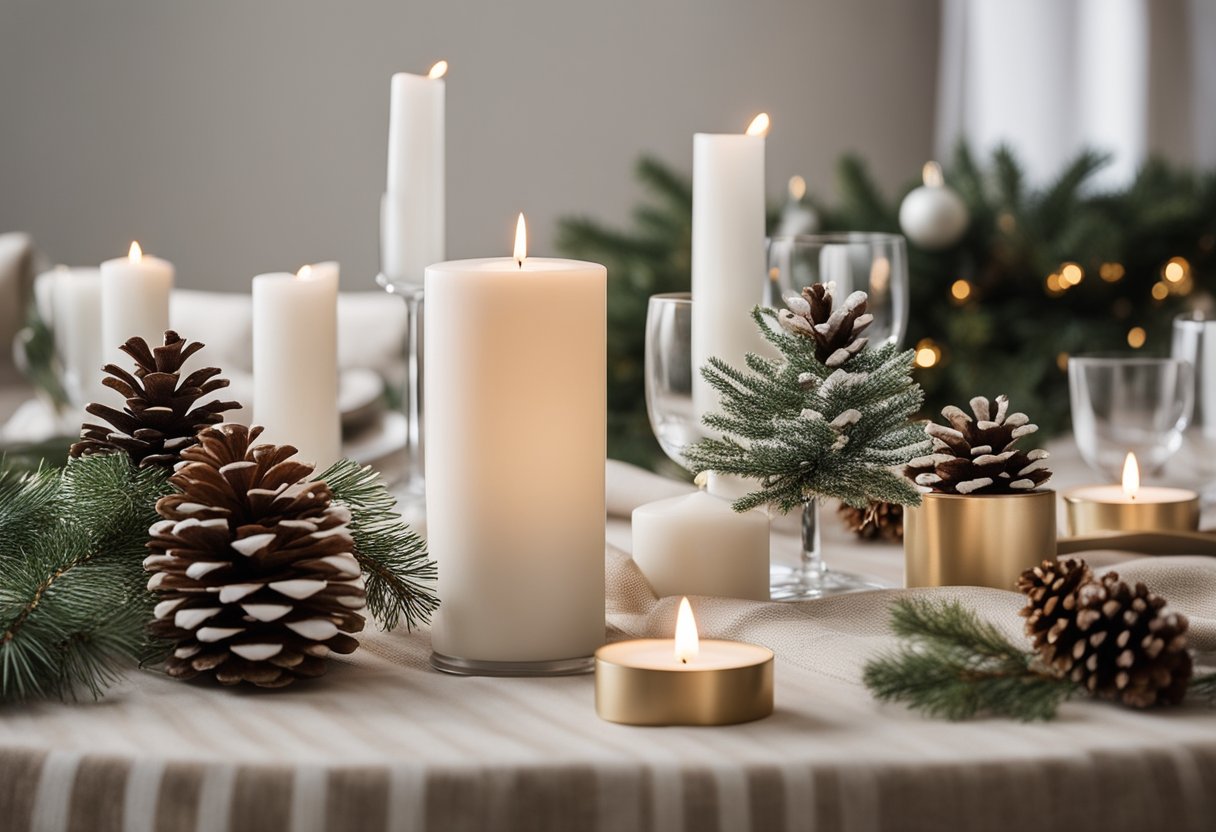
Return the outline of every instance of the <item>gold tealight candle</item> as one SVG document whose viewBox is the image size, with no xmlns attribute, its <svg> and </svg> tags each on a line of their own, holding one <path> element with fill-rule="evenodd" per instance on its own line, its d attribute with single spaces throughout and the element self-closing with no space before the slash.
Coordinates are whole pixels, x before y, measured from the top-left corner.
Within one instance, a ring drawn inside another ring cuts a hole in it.
<svg viewBox="0 0 1216 832">
<path fill-rule="evenodd" d="M 1068 531 L 1071 536 L 1083 536 L 1106 531 L 1193 531 L 1198 528 L 1200 512 L 1199 496 L 1196 492 L 1181 488 L 1141 487 L 1138 466 L 1134 453 L 1129 453 L 1125 460 L 1121 486 L 1085 486 L 1064 493 Z"/>
<path fill-rule="evenodd" d="M 739 642 L 699 639 L 690 604 L 685 597 L 679 607 L 675 639 L 645 639 L 614 643 L 599 648 L 595 656 L 596 678 L 596 708 L 599 716 L 608 721 L 633 725 L 722 725 L 746 722 L 769 716 L 773 710 L 773 652 L 761 646 Z"/>
</svg>

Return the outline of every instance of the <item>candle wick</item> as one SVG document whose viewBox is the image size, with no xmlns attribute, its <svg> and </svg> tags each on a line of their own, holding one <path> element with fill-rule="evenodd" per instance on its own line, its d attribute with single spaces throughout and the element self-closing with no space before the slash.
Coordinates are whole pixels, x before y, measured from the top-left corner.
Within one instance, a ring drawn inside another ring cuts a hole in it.
<svg viewBox="0 0 1216 832">
<path fill-rule="evenodd" d="M 687 664 L 688 663 L 688 659 L 686 657 L 682 657 L 681 659 L 681 663 L 683 664 Z"/>
</svg>

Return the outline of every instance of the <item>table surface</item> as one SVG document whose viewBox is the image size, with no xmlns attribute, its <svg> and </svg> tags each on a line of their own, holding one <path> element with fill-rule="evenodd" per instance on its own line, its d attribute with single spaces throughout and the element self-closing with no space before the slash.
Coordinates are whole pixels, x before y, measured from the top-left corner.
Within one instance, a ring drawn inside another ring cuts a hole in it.
<svg viewBox="0 0 1216 832">
<path fill-rule="evenodd" d="M 637 728 L 601 722 L 593 710 L 593 678 L 507 679 L 449 677 L 430 669 L 428 632 L 368 633 L 353 656 L 336 658 L 327 677 L 273 693 L 176 682 L 152 672 L 133 671 L 100 702 L 35 704 L 6 708 L 0 721 L 0 830 L 368 830 L 553 829 L 645 830 L 826 829 L 856 830 L 1153 829 L 1211 829 L 1216 812 L 1216 712 L 1196 705 L 1149 715 L 1086 702 L 1068 703 L 1055 723 L 1026 725 L 991 719 L 958 724 L 934 721 L 871 700 L 856 677 L 864 655 L 889 642 L 881 627 L 853 614 L 859 595 L 799 604 L 762 605 L 725 628 L 813 628 L 812 649 L 778 656 L 775 715 L 761 722 L 722 728 Z M 830 565 L 865 573 L 893 586 L 899 584 L 903 558 L 898 546 L 856 543 L 826 517 L 825 551 Z M 628 522 L 612 518 L 607 527 L 608 542 L 628 550 Z M 773 551 L 796 558 L 797 537 L 776 528 Z M 1063 484 L 1085 477 L 1079 467 L 1065 458 Z M 1006 594 L 1012 621 L 1017 596 Z M 818 661 L 816 647 L 835 658 Z"/>
</svg>

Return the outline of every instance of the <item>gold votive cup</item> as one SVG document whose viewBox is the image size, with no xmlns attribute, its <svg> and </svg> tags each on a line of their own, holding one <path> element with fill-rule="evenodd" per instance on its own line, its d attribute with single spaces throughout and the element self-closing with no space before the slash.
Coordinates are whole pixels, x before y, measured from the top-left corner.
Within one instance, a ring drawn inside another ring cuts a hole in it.
<svg viewBox="0 0 1216 832">
<path fill-rule="evenodd" d="M 1044 489 L 1024 493 L 988 495 L 923 494 L 921 506 L 906 508 L 904 522 L 906 587 L 977 586 L 1012 589 L 1021 572 L 1056 556 L 1056 494 L 1053 490 Z"/>
<path fill-rule="evenodd" d="M 737 666 L 690 669 L 640 667 L 629 663 L 630 650 L 639 647 L 666 647 L 674 643 L 670 640 L 647 639 L 609 644 L 598 649 L 595 656 L 595 698 L 597 714 L 606 721 L 639 726 L 707 726 L 743 723 L 767 717 L 773 712 L 773 653 L 755 645 L 744 645 L 754 651 L 754 661 Z M 739 643 L 702 640 L 700 644 L 703 651 Z"/>
<path fill-rule="evenodd" d="M 1078 488 L 1062 494 L 1066 509 L 1066 525 L 1069 536 L 1083 536 L 1106 531 L 1194 531 L 1198 529 L 1200 518 L 1200 502 L 1198 494 L 1182 489 L 1156 489 L 1165 499 L 1148 499 L 1113 501 L 1098 500 L 1086 495 L 1087 488 Z"/>
</svg>

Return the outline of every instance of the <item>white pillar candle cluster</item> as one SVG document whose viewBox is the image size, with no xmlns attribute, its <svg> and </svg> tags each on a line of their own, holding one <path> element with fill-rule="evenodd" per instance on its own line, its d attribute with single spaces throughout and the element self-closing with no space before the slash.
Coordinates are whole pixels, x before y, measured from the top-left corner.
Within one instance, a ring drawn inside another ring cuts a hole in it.
<svg viewBox="0 0 1216 832">
<path fill-rule="evenodd" d="M 427 265 L 443 260 L 445 255 L 445 84 L 442 78 L 447 68 L 447 61 L 439 61 L 427 76 L 397 73 L 391 79 L 390 115 L 386 190 L 381 205 L 381 267 L 385 276 L 392 281 L 420 284 Z"/>
<path fill-rule="evenodd" d="M 710 357 L 717 357 L 735 366 L 742 366 L 746 353 L 772 354 L 750 314 L 763 298 L 767 267 L 765 244 L 765 137 L 770 123 L 767 114 L 756 117 L 745 135 L 699 134 L 694 135 L 692 280 L 693 313 L 691 339 L 694 407 L 699 416 L 718 410 L 717 395 L 699 373 Z"/>
<path fill-rule="evenodd" d="M 296 446 L 299 460 L 315 464 L 319 473 L 341 457 L 341 435 L 338 405 L 337 331 L 338 263 L 328 262 L 303 267 L 298 274 L 270 273 L 253 278 L 253 366 L 254 382 L 253 423 L 265 427 L 263 441 Z"/>
<path fill-rule="evenodd" d="M 154 346 L 161 345 L 165 331 L 169 329 L 169 299 L 174 283 L 174 266 L 167 260 L 144 254 L 137 242 L 132 242 L 127 257 L 108 260 L 101 264 L 101 323 L 102 355 L 105 362 L 126 366 L 130 360 L 119 348 L 131 337 L 141 337 Z"/>
<path fill-rule="evenodd" d="M 518 236 L 516 257 L 445 262 L 427 267 L 425 351 L 429 359 L 425 390 L 428 549 L 439 566 L 438 593 L 443 602 L 434 623 L 433 646 L 438 655 L 482 663 L 545 663 L 590 656 L 604 641 L 604 548 L 606 400 L 606 269 L 601 265 L 571 260 L 527 258 Z"/>
</svg>

